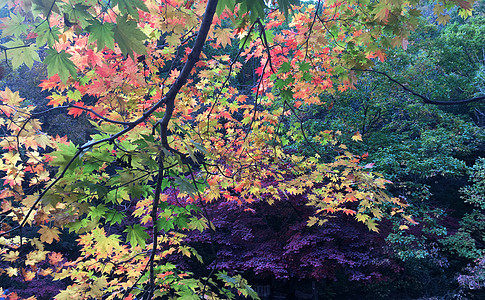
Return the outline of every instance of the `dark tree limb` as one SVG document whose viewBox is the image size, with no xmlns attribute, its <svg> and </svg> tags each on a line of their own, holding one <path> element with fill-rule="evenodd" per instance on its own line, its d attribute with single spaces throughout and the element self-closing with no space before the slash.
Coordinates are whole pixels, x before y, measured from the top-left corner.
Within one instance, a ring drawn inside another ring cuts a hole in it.
<svg viewBox="0 0 485 300">
<path fill-rule="evenodd" d="M 385 76 L 389 80 L 394 83 L 398 85 L 405 91 L 409 93 L 422 99 L 424 103 L 428 104 L 441 105 L 460 105 L 485 100 L 485 95 L 483 96 L 476 97 L 460 100 L 442 101 L 438 101 L 432 100 L 425 96 L 414 91 L 384 72 L 370 69 L 350 69 L 354 71 L 365 72 L 369 72 L 379 74 Z"/>
<path fill-rule="evenodd" d="M 175 106 L 175 98 L 179 91 L 186 82 L 190 73 L 194 67 L 195 63 L 199 60 L 200 54 L 207 38 L 208 33 L 210 29 L 215 11 L 217 6 L 218 0 L 209 0 L 207 4 L 200 28 L 191 51 L 185 64 L 180 74 L 163 99 L 166 106 L 165 114 L 160 121 L 162 145 L 166 148 L 168 148 L 168 125 L 173 113 Z"/>
<path fill-rule="evenodd" d="M 152 204 L 152 211 L 151 213 L 153 230 L 152 228 L 152 239 L 153 243 L 152 248 L 152 252 L 149 261 L 149 288 L 148 295 L 146 299 L 152 299 L 155 289 L 155 272 L 154 270 L 155 258 L 158 242 L 158 235 L 157 216 L 158 206 L 160 201 L 161 187 L 163 179 L 164 173 L 164 166 L 163 162 L 164 158 L 163 151 L 160 151 L 158 159 L 158 174 L 155 189 L 155 195 Z"/>
</svg>

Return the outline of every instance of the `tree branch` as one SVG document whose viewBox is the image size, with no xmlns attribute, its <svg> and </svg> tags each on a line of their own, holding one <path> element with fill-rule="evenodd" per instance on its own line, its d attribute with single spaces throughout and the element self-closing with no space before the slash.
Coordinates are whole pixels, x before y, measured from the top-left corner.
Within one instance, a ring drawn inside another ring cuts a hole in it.
<svg viewBox="0 0 485 300">
<path fill-rule="evenodd" d="M 422 99 L 424 103 L 428 104 L 441 105 L 460 105 L 480 101 L 485 100 L 485 95 L 477 97 L 460 100 L 444 101 L 438 101 L 432 100 L 425 96 L 414 91 L 390 76 L 387 73 L 370 69 L 350 69 L 354 71 L 367 72 L 376 73 L 384 76 L 388 78 L 392 82 L 400 86 L 404 90 L 409 93 Z"/>
<path fill-rule="evenodd" d="M 198 60 L 199 60 L 200 54 L 207 38 L 208 33 L 212 24 L 213 17 L 216 9 L 218 0 L 209 0 L 207 4 L 206 8 L 200 28 L 191 51 L 185 64 L 180 74 L 163 99 L 166 106 L 165 114 L 159 122 L 161 127 L 161 134 L 162 144 L 165 148 L 169 148 L 167 139 L 168 135 L 168 125 L 173 113 L 175 106 L 175 97 L 179 91 L 186 82 L 191 71 Z"/>
</svg>

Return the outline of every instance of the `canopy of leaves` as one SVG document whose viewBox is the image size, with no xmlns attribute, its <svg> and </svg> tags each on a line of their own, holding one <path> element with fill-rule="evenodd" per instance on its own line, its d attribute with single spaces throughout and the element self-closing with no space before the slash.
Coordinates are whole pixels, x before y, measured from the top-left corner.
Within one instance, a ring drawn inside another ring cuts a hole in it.
<svg viewBox="0 0 485 300">
<path fill-rule="evenodd" d="M 29 282 L 46 275 L 69 283 L 55 299 L 132 299 L 137 298 L 228 299 L 240 295 L 257 298 L 257 294 L 239 274 L 192 272 L 179 258 L 194 259 L 214 270 L 222 267 L 207 263 L 190 241 L 190 235 L 229 229 L 216 221 L 226 216 L 225 212 L 213 217 L 225 205 L 231 218 L 238 217 L 241 210 L 250 212 L 297 198 L 305 210 L 286 241 L 285 253 L 305 252 L 315 235 L 305 233 L 307 225 L 319 233 L 318 245 L 324 245 L 327 239 L 333 239 L 340 222 L 352 222 L 373 232 L 379 232 L 379 221 L 392 216 L 405 227 L 416 223 L 406 210 L 408 205 L 403 198 L 394 197 L 385 189 L 390 180 L 372 170 L 374 163 L 361 151 L 370 129 L 366 112 L 362 127 L 356 129 L 351 116 L 342 119 L 342 126 L 351 131 L 348 137 L 332 123 L 326 128 L 306 130 L 305 113 L 334 105 L 324 97 L 339 97 L 342 104 L 349 100 L 344 92 L 361 84 L 353 70 L 374 67 L 378 60 L 384 61 L 390 47 L 408 48 L 410 34 L 419 24 L 419 1 L 320 1 L 299 6 L 289 0 L 197 1 L 167 0 L 69 1 L 36 0 L 30 5 L 9 0 L 4 9 L 8 12 L 2 20 L 2 51 L 15 67 L 41 60 L 36 49 L 45 49 L 48 77 L 39 85 L 51 95 L 47 110 L 37 110 L 18 94 L 7 88 L 0 93 L 1 148 L 0 163 L 3 187 L 0 193 L 2 220 L 1 245 L 2 269 L 8 276 Z M 94 130 L 88 140 L 75 144 L 66 137 L 53 137 L 44 132 L 39 118 L 53 111 L 87 119 Z M 450 127 L 429 125 L 431 133 L 419 132 L 424 144 L 441 143 L 434 131 L 463 130 L 463 120 L 450 116 Z M 329 270 L 328 261 L 299 257 L 311 271 L 293 274 L 303 277 L 333 278 L 335 274 L 315 275 L 322 270 Z M 254 82 L 248 89 L 231 83 L 252 58 Z M 345 252 L 323 257 L 337 262 L 334 266 L 349 266 L 358 263 L 371 269 L 377 266 L 371 260 L 343 262 L 353 254 Z M 465 142 L 481 134 L 470 125 L 462 139 L 433 150 L 473 147 Z M 390 109 L 380 127 L 412 140 L 414 132 L 397 130 Z M 76 252 L 56 253 L 58 244 L 68 235 L 76 236 Z M 457 5 L 461 16 L 469 15 L 472 3 L 460 0 L 445 3 L 447 9 Z M 344 238 L 353 250 L 363 244 L 352 240 L 360 233 L 357 228 Z M 441 4 L 435 10 L 440 24 L 450 19 Z M 234 47 L 241 49 L 207 55 L 210 49 Z M 350 275 L 357 279 L 377 276 L 357 270 Z M 259 265 L 252 264 L 241 269 L 259 272 Z M 380 166 L 379 156 L 386 150 L 378 149 L 373 159 Z M 402 152 L 420 152 L 419 143 Z M 446 172 L 430 165 L 422 167 L 436 173 Z M 457 173 L 462 166 L 453 162 L 441 169 L 456 165 Z M 409 158 L 412 172 L 420 171 Z M 293 146 L 306 144 L 311 152 Z M 228 234 L 217 237 L 221 246 Z M 291 276 L 285 269 L 279 277 Z M 417 109 L 408 112 L 422 117 Z M 434 111 L 436 118 L 447 116 Z M 304 234 L 298 239 L 294 231 Z M 226 267 L 240 268 L 233 263 Z"/>
</svg>

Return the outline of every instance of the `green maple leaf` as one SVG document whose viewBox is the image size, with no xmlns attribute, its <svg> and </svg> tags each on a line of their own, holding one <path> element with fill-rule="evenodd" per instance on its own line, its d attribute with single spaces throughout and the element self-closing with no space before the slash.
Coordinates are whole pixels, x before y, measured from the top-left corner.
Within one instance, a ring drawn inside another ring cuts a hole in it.
<svg viewBox="0 0 485 300">
<path fill-rule="evenodd" d="M 145 4 L 140 0 L 112 0 L 113 6 L 114 6 L 118 5 L 118 9 L 119 9 L 121 13 L 126 13 L 130 15 L 136 19 L 136 20 L 140 20 L 139 19 L 138 9 L 146 12 L 150 12 L 149 11 Z"/>
<path fill-rule="evenodd" d="M 206 221 L 204 219 L 200 219 L 195 217 L 191 217 L 193 218 L 190 218 L 189 228 L 198 230 L 201 232 L 208 228 Z"/>
<path fill-rule="evenodd" d="M 24 64 L 30 68 L 32 68 L 34 61 L 41 61 L 39 56 L 37 52 L 37 48 L 33 45 L 28 46 L 24 44 L 24 42 L 20 40 L 12 40 L 2 45 L 8 48 L 15 48 L 13 49 L 7 50 L 7 58 L 12 58 L 12 66 L 15 70 L 23 64 Z"/>
<path fill-rule="evenodd" d="M 70 73 L 73 78 L 77 78 L 77 70 L 75 64 L 68 58 L 72 56 L 64 51 L 63 49 L 60 53 L 53 49 L 49 49 L 45 52 L 49 55 L 45 58 L 44 62 L 47 66 L 48 76 L 52 76 L 58 74 L 60 78 L 63 82 L 67 81 L 69 75 Z"/>
<path fill-rule="evenodd" d="M 121 224 L 126 215 L 124 213 L 118 212 L 115 210 L 109 210 L 105 217 L 107 221 L 109 221 L 111 226 L 115 224 L 116 223 Z"/>
<path fill-rule="evenodd" d="M 190 194 L 188 195 L 193 195 L 197 193 L 197 191 L 192 182 L 184 177 L 175 177 L 174 181 L 179 188 L 181 192 L 184 192 Z"/>
<path fill-rule="evenodd" d="M 82 27 L 86 27 L 89 23 L 89 21 L 93 19 L 92 15 L 88 12 L 86 11 L 91 7 L 86 5 L 81 4 L 77 4 L 73 6 L 67 4 L 66 8 L 64 12 L 69 16 L 69 21 L 73 23 L 77 23 Z"/>
<path fill-rule="evenodd" d="M 216 9 L 216 13 L 219 17 L 226 7 L 231 11 L 234 11 L 236 3 L 236 1 L 234 0 L 219 0 Z"/>
<path fill-rule="evenodd" d="M 123 231 L 128 233 L 127 234 L 127 240 L 132 246 L 133 247 L 137 247 L 135 246 L 139 245 L 143 248 L 145 247 L 146 241 L 150 236 L 145 232 L 146 228 L 137 224 L 136 224 L 132 226 L 134 227 L 127 226 L 129 227 Z"/>
<path fill-rule="evenodd" d="M 106 46 L 114 51 L 114 25 L 108 22 L 102 23 L 97 20 L 90 21 L 91 25 L 87 26 L 86 29 L 90 34 L 88 40 L 89 43 L 96 41 L 97 43 L 97 49 L 98 51 L 102 50 Z"/>
<path fill-rule="evenodd" d="M 264 1 L 262 0 L 247 0 L 245 1 L 239 0 L 236 2 L 241 3 L 239 13 L 241 17 L 245 12 L 250 12 L 250 20 L 251 22 L 255 22 L 258 18 L 264 18 L 265 14 L 264 15 L 264 11 L 267 7 Z"/>
<path fill-rule="evenodd" d="M 291 5 L 298 5 L 300 1 L 296 0 L 278 0 L 279 8 L 279 9 L 283 14 L 284 12 L 285 17 L 288 18 L 288 13 L 291 7 Z"/>
<path fill-rule="evenodd" d="M 117 24 L 113 29 L 114 35 L 114 39 L 122 51 L 123 55 L 129 55 L 134 60 L 133 51 L 139 54 L 147 54 L 145 46 L 143 42 L 148 37 L 137 27 L 137 23 L 134 21 L 127 21 L 127 15 L 123 16 L 119 16 L 116 18 Z"/>
<path fill-rule="evenodd" d="M 60 12 L 55 0 L 33 0 L 32 3 L 32 10 L 34 13 L 42 13 L 42 14 L 45 18 L 53 12 L 60 14 Z"/>
<path fill-rule="evenodd" d="M 47 22 L 44 22 L 38 26 L 38 27 L 33 31 L 39 35 L 36 38 L 36 43 L 39 47 L 45 45 L 46 43 L 51 47 L 57 40 L 58 42 L 58 34 L 60 34 L 59 28 L 55 26 L 51 28 Z"/>
<path fill-rule="evenodd" d="M 28 25 L 24 23 L 25 19 L 26 18 L 22 16 L 17 14 L 11 14 L 10 18 L 6 18 L 2 20 L 3 25 L 1 26 L 4 26 L 2 30 L 1 36 L 3 37 L 7 37 L 13 35 L 18 38 L 19 37 L 24 34 L 25 34 L 29 27 Z"/>
<path fill-rule="evenodd" d="M 105 205 L 101 204 L 96 207 L 90 207 L 90 211 L 91 210 L 88 214 L 89 217 L 91 217 L 91 219 L 95 219 L 99 218 L 104 217 L 108 209 Z"/>
<path fill-rule="evenodd" d="M 77 148 L 76 145 L 71 142 L 68 145 L 60 143 L 58 145 L 58 150 L 52 153 L 55 157 L 52 162 L 53 167 L 54 166 L 65 167 L 67 164 L 74 156 L 77 152 Z M 50 50 L 53 51 L 55 50 Z"/>
</svg>

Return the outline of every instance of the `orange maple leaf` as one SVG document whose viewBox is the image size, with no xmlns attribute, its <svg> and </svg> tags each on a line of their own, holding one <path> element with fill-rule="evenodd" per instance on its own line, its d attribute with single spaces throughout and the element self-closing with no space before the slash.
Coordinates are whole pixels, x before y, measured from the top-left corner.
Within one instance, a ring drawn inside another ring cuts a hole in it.
<svg viewBox="0 0 485 300">
<path fill-rule="evenodd" d="M 63 255 L 61 253 L 53 252 L 52 253 L 48 255 L 50 265 L 56 265 L 61 261 L 63 260 Z"/>
<path fill-rule="evenodd" d="M 42 91 L 46 90 L 50 90 L 57 87 L 59 82 L 60 82 L 60 78 L 58 74 L 53 75 L 53 76 L 46 80 L 43 80 L 41 84 L 37 85 L 42 88 Z"/>
<path fill-rule="evenodd" d="M 40 239 L 40 240 L 49 244 L 50 244 L 54 241 L 53 240 L 59 241 L 60 240 L 59 236 L 60 232 L 57 228 L 52 228 L 42 225 L 38 232 L 41 234 Z"/>
</svg>

